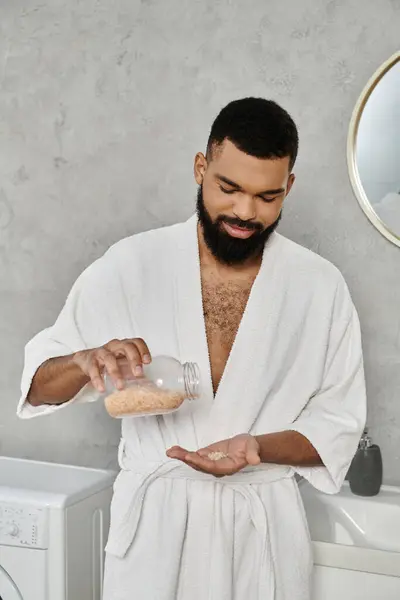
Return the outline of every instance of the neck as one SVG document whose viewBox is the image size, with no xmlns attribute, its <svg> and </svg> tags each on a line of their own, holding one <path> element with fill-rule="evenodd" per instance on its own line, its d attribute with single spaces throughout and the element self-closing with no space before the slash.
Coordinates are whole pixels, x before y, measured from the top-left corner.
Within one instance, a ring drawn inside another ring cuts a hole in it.
<svg viewBox="0 0 400 600">
<path fill-rule="evenodd" d="M 223 263 L 216 258 L 210 250 L 205 241 L 201 224 L 198 222 L 198 237 L 200 261 L 201 265 L 214 268 L 221 273 L 235 273 L 239 274 L 244 273 L 249 273 L 254 271 L 258 272 L 261 265 L 263 256 L 262 252 L 258 255 L 247 260 L 242 263 L 234 265 L 228 265 Z"/>
</svg>

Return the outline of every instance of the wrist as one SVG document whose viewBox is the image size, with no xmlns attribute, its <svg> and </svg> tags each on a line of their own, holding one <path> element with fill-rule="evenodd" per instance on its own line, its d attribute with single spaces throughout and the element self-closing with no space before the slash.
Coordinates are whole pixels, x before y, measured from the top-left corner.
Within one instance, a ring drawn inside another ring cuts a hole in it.
<svg viewBox="0 0 400 600">
<path fill-rule="evenodd" d="M 263 434 L 254 436 L 259 450 L 258 450 L 261 462 L 264 463 L 270 463 L 275 462 L 273 454 L 274 454 L 271 442 L 273 441 L 271 438 L 271 434 Z"/>
<path fill-rule="evenodd" d="M 76 376 L 80 378 L 82 382 L 87 383 L 90 381 L 90 377 L 85 371 L 83 366 L 86 361 L 86 355 L 88 351 L 87 350 L 83 350 L 75 353 L 67 357 L 69 365 L 71 369 L 76 375 Z"/>
</svg>

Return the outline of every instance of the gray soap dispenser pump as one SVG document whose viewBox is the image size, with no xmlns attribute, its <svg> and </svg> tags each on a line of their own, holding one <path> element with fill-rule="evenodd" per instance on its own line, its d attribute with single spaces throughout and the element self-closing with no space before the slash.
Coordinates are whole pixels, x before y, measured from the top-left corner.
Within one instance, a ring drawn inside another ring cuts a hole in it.
<svg viewBox="0 0 400 600">
<path fill-rule="evenodd" d="M 350 467 L 348 478 L 351 490 L 354 494 L 362 496 L 373 496 L 378 494 L 382 485 L 383 469 L 381 452 L 379 446 L 373 443 L 368 433 L 368 429 L 365 428 L 357 450 Z"/>
</svg>

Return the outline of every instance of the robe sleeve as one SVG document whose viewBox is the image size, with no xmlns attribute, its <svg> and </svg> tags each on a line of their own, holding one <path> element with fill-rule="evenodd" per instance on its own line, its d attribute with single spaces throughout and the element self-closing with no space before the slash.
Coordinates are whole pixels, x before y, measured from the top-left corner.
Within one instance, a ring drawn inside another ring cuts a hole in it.
<svg viewBox="0 0 400 600">
<path fill-rule="evenodd" d="M 26 400 L 34 375 L 40 366 L 46 361 L 51 358 L 69 355 L 78 351 L 99 346 L 109 341 L 101 338 L 99 324 L 102 318 L 107 318 L 105 300 L 110 297 L 108 288 L 113 284 L 108 277 L 107 261 L 103 257 L 83 272 L 74 285 L 54 325 L 38 333 L 25 347 L 25 360 L 21 384 L 21 396 L 17 409 L 17 415 L 24 419 L 50 414 L 66 407 L 73 403 L 93 402 L 100 398 L 100 394 L 88 383 L 72 400 L 59 405 L 43 405 L 34 407 Z"/>
<path fill-rule="evenodd" d="M 316 488 L 326 493 L 336 493 L 340 490 L 359 442 L 366 420 L 366 395 L 359 319 L 345 283 L 342 278 L 337 288 L 328 340 L 325 364 L 321 387 L 312 397 L 290 429 L 299 432 L 307 438 L 318 452 L 324 466 L 296 468 L 296 472 L 305 478 Z"/>
</svg>

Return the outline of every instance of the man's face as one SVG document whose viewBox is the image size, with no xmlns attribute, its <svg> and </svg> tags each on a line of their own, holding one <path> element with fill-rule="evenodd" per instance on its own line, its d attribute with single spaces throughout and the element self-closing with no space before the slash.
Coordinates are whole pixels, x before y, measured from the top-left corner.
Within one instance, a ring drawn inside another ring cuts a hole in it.
<svg viewBox="0 0 400 600">
<path fill-rule="evenodd" d="M 213 152 L 212 160 L 208 161 L 201 152 L 195 158 L 195 177 L 199 187 L 197 202 L 197 210 L 206 243 L 215 257 L 223 263 L 232 265 L 242 263 L 249 259 L 260 255 L 267 240 L 278 224 L 284 199 L 293 185 L 294 177 L 289 171 L 289 157 L 278 159 L 260 159 L 250 156 L 239 150 L 227 139 L 222 146 Z"/>
</svg>

